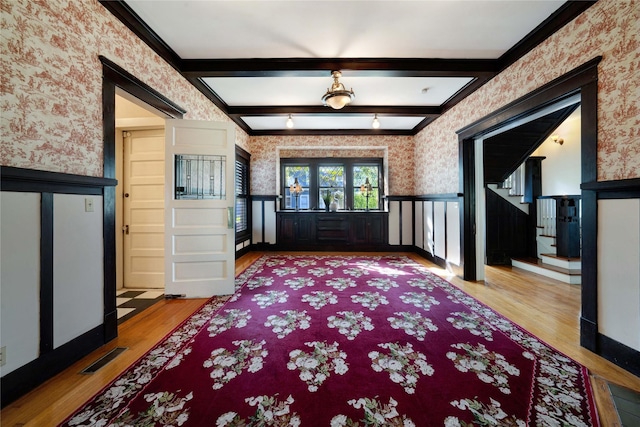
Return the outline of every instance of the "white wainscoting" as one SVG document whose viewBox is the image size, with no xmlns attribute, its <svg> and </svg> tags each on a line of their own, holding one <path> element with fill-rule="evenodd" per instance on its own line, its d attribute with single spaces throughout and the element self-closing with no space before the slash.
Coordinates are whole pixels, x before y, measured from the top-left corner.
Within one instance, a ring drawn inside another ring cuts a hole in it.
<svg viewBox="0 0 640 427">
<path fill-rule="evenodd" d="M 399 245 L 403 244 L 401 241 L 400 231 L 401 227 L 400 212 L 401 201 L 389 201 L 388 205 L 389 207 L 389 218 L 388 233 L 389 245 Z"/>
<path fill-rule="evenodd" d="M 40 276 L 40 202 L 41 198 L 40 193 L 0 192 L 0 246 L 1 250 L 0 263 L 0 345 L 6 349 L 6 364 L 0 368 L 0 374 L 3 376 L 36 359 L 39 355 L 40 335 L 40 308 L 39 304 Z"/>
<path fill-rule="evenodd" d="M 414 234 L 413 225 L 413 201 L 402 201 L 402 240 L 402 244 L 407 245 L 413 245 L 413 238 Z"/>
<path fill-rule="evenodd" d="M 460 254 L 460 217 L 459 202 L 447 202 L 446 209 L 446 228 L 447 262 L 459 266 L 461 257 Z"/>
<path fill-rule="evenodd" d="M 414 239 L 414 245 L 419 248 L 424 249 L 424 240 L 425 236 L 424 229 L 424 221 L 420 219 L 424 217 L 423 211 L 424 203 L 422 202 L 418 202 L 414 204 L 415 208 L 415 214 L 416 222 L 415 220 Z"/>
<path fill-rule="evenodd" d="M 445 212 L 446 202 L 436 201 L 434 204 L 434 218 L 435 240 L 435 255 L 442 259 L 446 259 L 446 221 Z"/>
<path fill-rule="evenodd" d="M 459 266 L 461 261 L 460 232 L 461 228 L 460 219 L 460 203 L 456 200 L 389 200 L 389 245 L 413 246 L 422 249 L 432 256 L 448 264 Z"/>
<path fill-rule="evenodd" d="M 598 298 L 598 332 L 633 349 L 640 351 L 640 199 L 621 199 L 617 200 L 598 200 L 598 239 L 597 250 L 598 264 L 597 268 Z"/>
<path fill-rule="evenodd" d="M 54 194 L 54 223 L 53 227 L 54 273 L 54 348 L 59 347 L 86 332 L 103 323 L 104 304 L 103 223 L 103 197 L 93 196 L 62 194 Z M 93 211 L 86 213 L 85 202 L 89 198 L 93 203 Z"/>
<path fill-rule="evenodd" d="M 435 226 L 433 220 L 433 202 L 422 202 L 420 203 L 423 207 L 423 214 L 422 218 L 424 238 L 424 246 L 421 248 L 433 256 L 435 256 L 435 239 L 434 241 L 435 229 L 434 231 Z"/>
<path fill-rule="evenodd" d="M 253 244 L 276 244 L 276 201 L 275 200 L 252 200 L 252 240 Z"/>
</svg>

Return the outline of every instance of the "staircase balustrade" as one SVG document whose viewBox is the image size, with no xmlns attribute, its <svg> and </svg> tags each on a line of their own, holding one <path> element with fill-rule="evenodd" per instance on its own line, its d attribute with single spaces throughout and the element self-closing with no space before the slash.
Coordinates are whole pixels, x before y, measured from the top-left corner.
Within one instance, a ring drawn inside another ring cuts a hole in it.
<svg viewBox="0 0 640 427">
<path fill-rule="evenodd" d="M 545 196 L 537 198 L 537 226 L 541 228 L 542 235 L 558 238 L 558 217 L 557 200 L 561 200 L 569 198 L 575 202 L 575 208 L 571 208 L 572 214 L 565 213 L 565 217 L 559 219 L 564 222 L 562 225 L 566 228 L 566 222 L 577 222 L 576 227 L 577 231 L 570 233 L 576 237 L 577 241 L 581 241 L 581 201 L 580 196 Z M 571 256 L 577 256 L 574 249 Z M 562 238 L 567 239 L 568 237 L 563 235 Z M 568 219 L 567 215 L 574 218 Z M 581 246 L 578 244 L 578 248 Z"/>
<path fill-rule="evenodd" d="M 502 183 L 501 188 L 509 189 L 509 196 L 523 196 L 525 193 L 525 163 L 523 163 Z"/>
<path fill-rule="evenodd" d="M 537 199 L 537 225 L 542 228 L 542 234 L 546 236 L 551 236 L 555 237 L 556 233 L 556 200 L 552 198 L 545 197 Z"/>
</svg>

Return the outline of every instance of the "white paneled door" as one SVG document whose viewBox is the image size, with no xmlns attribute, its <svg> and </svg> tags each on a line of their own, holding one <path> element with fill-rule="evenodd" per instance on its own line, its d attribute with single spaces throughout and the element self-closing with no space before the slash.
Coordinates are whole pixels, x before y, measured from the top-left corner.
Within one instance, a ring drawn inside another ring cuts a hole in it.
<svg viewBox="0 0 640 427">
<path fill-rule="evenodd" d="M 164 160 L 165 150 L 165 133 L 163 128 L 149 130 L 137 130 L 124 132 L 123 217 L 123 244 L 124 286 L 130 288 L 164 288 L 164 222 L 165 164 Z"/>
<path fill-rule="evenodd" d="M 165 294 L 191 298 L 230 294 L 234 293 L 235 253 L 235 219 L 234 210 L 235 202 L 234 181 L 235 159 L 235 130 L 233 124 L 183 120 L 167 120 L 165 131 L 165 183 Z"/>
</svg>

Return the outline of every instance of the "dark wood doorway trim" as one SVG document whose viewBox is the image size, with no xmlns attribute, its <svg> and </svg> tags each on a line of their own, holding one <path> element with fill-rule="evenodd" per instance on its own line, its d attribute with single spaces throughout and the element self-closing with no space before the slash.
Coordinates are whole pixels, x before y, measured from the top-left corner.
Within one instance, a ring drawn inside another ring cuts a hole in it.
<svg viewBox="0 0 640 427">
<path fill-rule="evenodd" d="M 492 131 L 523 118 L 564 99 L 579 94 L 581 98 L 581 184 L 593 183 L 597 181 L 597 66 L 603 57 L 596 57 L 590 61 L 481 119 L 459 130 L 459 150 L 460 190 L 463 194 L 461 238 L 462 266 L 464 280 L 476 280 L 475 212 L 476 208 L 474 149 L 474 140 Z M 597 203 L 596 192 L 583 188 L 582 195 L 582 278 L 581 345 L 596 353 L 597 333 Z"/>
<path fill-rule="evenodd" d="M 122 68 L 103 56 L 98 56 L 103 66 L 103 81 L 102 96 L 103 118 L 103 146 L 104 178 L 116 179 L 115 124 L 115 103 L 116 87 L 121 89 L 166 115 L 167 118 L 173 118 L 182 119 L 186 111 Z M 116 215 L 115 186 L 105 188 L 104 195 L 103 227 L 104 253 L 104 330 L 105 342 L 117 337 L 116 280 L 116 260 L 115 221 Z"/>
</svg>

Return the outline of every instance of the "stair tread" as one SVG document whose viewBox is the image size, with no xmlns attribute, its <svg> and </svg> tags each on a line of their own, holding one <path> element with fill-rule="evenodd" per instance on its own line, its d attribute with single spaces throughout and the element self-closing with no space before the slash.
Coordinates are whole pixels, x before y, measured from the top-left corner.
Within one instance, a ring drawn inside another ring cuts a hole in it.
<svg viewBox="0 0 640 427">
<path fill-rule="evenodd" d="M 581 269 L 568 269 L 547 264 L 543 263 L 541 259 L 530 257 L 520 257 L 518 258 L 513 258 L 513 260 L 537 266 L 548 270 L 553 271 L 571 276 L 577 276 L 581 275 Z"/>
<path fill-rule="evenodd" d="M 570 257 L 558 256 L 557 254 L 547 253 L 542 253 L 541 256 L 544 256 L 557 259 L 560 260 L 573 262 L 571 261 L 581 261 L 581 257 Z"/>
</svg>

